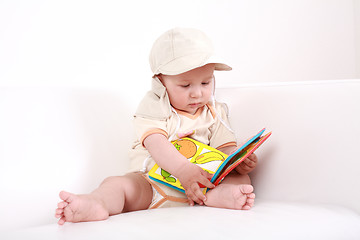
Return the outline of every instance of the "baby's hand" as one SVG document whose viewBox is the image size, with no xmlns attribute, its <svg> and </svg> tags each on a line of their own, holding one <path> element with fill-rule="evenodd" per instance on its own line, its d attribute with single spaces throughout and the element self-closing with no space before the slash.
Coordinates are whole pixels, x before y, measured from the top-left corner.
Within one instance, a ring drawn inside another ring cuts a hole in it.
<svg viewBox="0 0 360 240">
<path fill-rule="evenodd" d="M 189 164 L 186 164 L 181 171 L 178 178 L 185 190 L 185 192 L 189 200 L 190 204 L 190 205 L 194 205 L 194 202 L 199 203 L 197 204 L 203 205 L 206 198 L 199 186 L 199 184 L 209 188 L 213 188 L 216 186 L 215 185 L 211 183 L 209 179 L 213 176 L 209 173 L 205 171 L 200 167 L 194 164 L 189 162 Z"/>
<path fill-rule="evenodd" d="M 257 164 L 258 160 L 257 156 L 253 153 L 251 155 L 242 162 L 236 167 L 236 171 L 241 174 L 247 174 L 254 170 Z"/>
<path fill-rule="evenodd" d="M 190 136 L 195 133 L 194 129 L 193 131 L 191 131 L 184 133 L 178 133 L 176 134 L 179 139 L 182 138 L 184 138 Z"/>
</svg>

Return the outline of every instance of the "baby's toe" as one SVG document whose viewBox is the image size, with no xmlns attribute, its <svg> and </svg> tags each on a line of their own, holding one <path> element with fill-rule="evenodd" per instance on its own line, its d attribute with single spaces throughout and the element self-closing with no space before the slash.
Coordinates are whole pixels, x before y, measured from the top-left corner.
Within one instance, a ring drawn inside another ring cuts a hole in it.
<svg viewBox="0 0 360 240">
<path fill-rule="evenodd" d="M 56 208 L 55 215 L 60 217 L 63 213 L 64 212 L 63 208 L 58 208 L 57 210 Z"/>
<path fill-rule="evenodd" d="M 60 225 L 64 225 L 65 221 L 66 223 L 65 217 L 63 217 L 59 219 L 58 224 Z"/>
<path fill-rule="evenodd" d="M 243 194 L 250 194 L 252 193 L 254 189 L 252 185 L 240 185 L 240 189 Z"/>
<path fill-rule="evenodd" d="M 252 204 L 256 201 L 254 199 L 248 198 L 246 202 L 249 204 Z"/>
<path fill-rule="evenodd" d="M 247 194 L 247 197 L 251 199 L 255 199 L 256 195 L 253 193 L 249 193 L 251 194 Z"/>
<path fill-rule="evenodd" d="M 250 210 L 251 208 L 252 207 L 248 205 L 244 205 L 242 208 L 242 210 Z"/>
<path fill-rule="evenodd" d="M 63 209 L 69 204 L 67 203 L 63 201 L 64 202 L 59 202 L 58 204 L 58 208 L 61 208 Z"/>
</svg>

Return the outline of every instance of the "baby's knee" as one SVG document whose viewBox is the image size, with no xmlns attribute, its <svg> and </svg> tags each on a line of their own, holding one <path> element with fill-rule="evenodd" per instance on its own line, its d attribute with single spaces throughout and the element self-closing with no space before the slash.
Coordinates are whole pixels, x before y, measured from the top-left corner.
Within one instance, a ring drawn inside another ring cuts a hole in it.
<svg viewBox="0 0 360 240">
<path fill-rule="evenodd" d="M 120 176 L 111 176 L 106 178 L 105 178 L 101 184 L 101 185 L 110 183 L 122 181 L 121 180 L 122 177 Z"/>
</svg>

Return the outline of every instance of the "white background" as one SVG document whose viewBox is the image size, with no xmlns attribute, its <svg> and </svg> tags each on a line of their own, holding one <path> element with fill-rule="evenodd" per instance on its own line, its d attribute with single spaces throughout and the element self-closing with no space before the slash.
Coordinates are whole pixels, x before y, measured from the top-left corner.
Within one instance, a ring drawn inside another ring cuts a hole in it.
<svg viewBox="0 0 360 240">
<path fill-rule="evenodd" d="M 199 28 L 208 34 L 214 43 L 217 54 L 223 57 L 234 68 L 232 72 L 218 73 L 218 86 L 227 86 L 236 84 L 270 82 L 346 79 L 360 78 L 360 0 L 248 0 L 192 0 L 172 1 L 168 0 L 136 1 L 116 1 L 64 0 L 60 1 L 40 0 L 27 1 L 13 0 L 0 0 L 0 86 L 73 86 L 121 89 L 126 85 L 128 92 L 144 93 L 150 86 L 151 71 L 148 62 L 148 55 L 153 42 L 163 32 L 176 26 Z"/>
<path fill-rule="evenodd" d="M 95 88 L 118 91 L 131 101 L 140 101 L 141 97 L 150 86 L 151 71 L 148 62 L 148 55 L 153 42 L 163 32 L 176 26 L 200 28 L 208 34 L 214 43 L 217 54 L 227 60 L 234 70 L 230 72 L 217 73 L 217 86 L 290 81 L 332 80 L 360 78 L 360 0 L 176 0 L 113 1 L 103 0 L 94 1 L 88 0 L 0 0 L 0 88 L 0 143 L 0 167 L 2 171 L 0 187 L 2 193 L 0 203 L 3 211 L 0 217 L 1 227 L 47 223 L 55 220 L 52 214 L 58 200 L 57 194 L 62 188 L 74 192 L 87 191 L 97 186 L 104 177 L 118 173 L 123 155 L 120 132 L 124 126 L 117 123 L 123 119 L 124 110 L 114 109 L 121 99 L 99 91 L 94 98 L 81 89 L 79 97 L 71 91 L 56 91 L 63 87 Z M 297 123 L 288 116 L 301 116 L 307 104 L 301 105 L 299 113 L 282 111 L 289 105 L 280 98 L 275 98 L 275 108 L 256 112 L 264 114 L 268 113 L 270 117 L 255 115 L 254 119 L 275 119 L 278 115 L 290 120 L 287 128 L 276 121 L 276 126 L 260 123 L 270 129 L 284 133 Z M 354 124 L 358 113 L 351 104 L 343 108 L 346 114 L 338 114 L 323 126 L 317 134 L 327 131 L 336 120 L 346 117 L 349 109 L 356 114 L 346 119 Z M 328 112 L 332 114 L 331 101 L 326 106 L 323 117 L 314 120 L 306 115 L 305 123 L 320 124 Z M 355 88 L 351 93 L 337 92 L 349 97 L 358 96 Z M 31 88 L 11 90 L 6 86 L 23 86 Z M 46 92 L 32 86 L 57 88 Z M 17 218 L 13 217 L 14 209 L 7 206 L 17 206 Z M 317 105 L 311 105 L 310 111 L 318 111 Z M 327 101 L 330 97 L 325 95 L 319 102 Z M 28 170 L 40 169 L 39 174 Z M 35 220 L 27 216 L 39 215 Z M 105 159 L 109 167 L 103 168 Z M 347 134 L 348 126 L 341 134 Z M 339 107 L 340 101 L 333 105 Z M 28 205 L 35 202 L 36 207 Z M 302 99 L 295 103 L 302 104 Z M 107 169 L 113 171 L 110 175 Z"/>
</svg>

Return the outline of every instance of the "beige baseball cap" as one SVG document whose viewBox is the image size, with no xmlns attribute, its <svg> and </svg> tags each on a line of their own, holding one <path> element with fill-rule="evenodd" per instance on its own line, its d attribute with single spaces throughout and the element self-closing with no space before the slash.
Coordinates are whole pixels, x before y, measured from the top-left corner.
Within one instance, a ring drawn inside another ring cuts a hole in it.
<svg viewBox="0 0 360 240">
<path fill-rule="evenodd" d="M 218 58 L 214 54 L 213 46 L 211 40 L 200 30 L 189 28 L 174 28 L 164 33 L 155 41 L 151 50 L 149 59 L 152 72 L 156 75 L 161 73 L 167 75 L 175 75 L 180 74 L 205 65 L 211 63 L 215 63 L 215 70 L 225 70 L 229 71 L 233 68 L 225 64 Z"/>
</svg>

